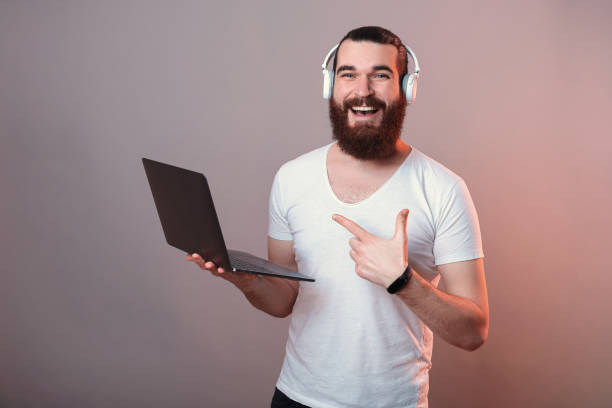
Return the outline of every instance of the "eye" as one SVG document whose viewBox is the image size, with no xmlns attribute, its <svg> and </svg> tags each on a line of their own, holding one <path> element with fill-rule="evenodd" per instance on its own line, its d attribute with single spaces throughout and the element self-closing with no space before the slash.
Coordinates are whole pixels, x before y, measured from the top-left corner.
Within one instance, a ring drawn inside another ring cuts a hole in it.
<svg viewBox="0 0 612 408">
<path fill-rule="evenodd" d="M 344 78 L 348 78 L 350 79 L 355 78 L 355 74 L 354 73 L 350 73 L 347 72 L 340 74 L 340 77 Z"/>
<path fill-rule="evenodd" d="M 377 73 L 373 76 L 377 79 L 388 79 L 391 77 L 388 74 L 384 73 Z"/>
</svg>

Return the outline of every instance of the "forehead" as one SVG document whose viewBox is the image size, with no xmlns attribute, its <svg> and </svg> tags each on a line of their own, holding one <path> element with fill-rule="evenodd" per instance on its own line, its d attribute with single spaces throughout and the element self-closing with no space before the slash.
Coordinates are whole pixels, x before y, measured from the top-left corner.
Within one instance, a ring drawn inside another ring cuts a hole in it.
<svg viewBox="0 0 612 408">
<path fill-rule="evenodd" d="M 398 55 L 398 50 L 394 45 L 388 44 L 381 44 L 369 41 L 355 41 L 347 39 L 340 46 L 337 53 L 337 67 L 344 65 L 354 66 L 357 70 L 366 69 L 370 69 L 374 66 L 381 65 L 388 65 L 393 71 L 397 71 L 396 63 Z"/>
</svg>

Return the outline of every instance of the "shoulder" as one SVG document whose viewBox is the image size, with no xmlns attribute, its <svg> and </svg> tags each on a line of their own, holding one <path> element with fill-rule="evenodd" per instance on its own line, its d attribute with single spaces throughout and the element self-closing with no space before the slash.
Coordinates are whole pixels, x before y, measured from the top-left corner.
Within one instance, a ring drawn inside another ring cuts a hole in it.
<svg viewBox="0 0 612 408">
<path fill-rule="evenodd" d="M 410 152 L 411 167 L 417 177 L 426 185 L 437 185 L 443 188 L 451 188 L 459 183 L 463 182 L 462 178 L 454 172 L 442 164 L 413 147 L 411 154 Z"/>
<path fill-rule="evenodd" d="M 441 211 L 445 208 L 458 197 L 469 197 L 469 192 L 466 184 L 463 178 L 442 164 L 428 156 L 414 148 L 410 155 L 410 165 L 406 166 L 417 187 L 421 192 L 428 205 L 434 212 Z"/>
<path fill-rule="evenodd" d="M 300 181 L 306 181 L 313 178 L 312 177 L 315 173 L 321 172 L 324 167 L 327 152 L 330 146 L 331 145 L 326 145 L 306 153 L 286 162 L 278 169 L 276 177 L 280 179 L 293 182 Z"/>
<path fill-rule="evenodd" d="M 327 145 L 304 154 L 283 164 L 277 171 L 272 184 L 271 195 L 271 201 L 276 203 L 286 211 L 298 203 L 302 203 L 311 199 L 325 189 L 325 163 L 327 151 L 330 145 Z"/>
</svg>

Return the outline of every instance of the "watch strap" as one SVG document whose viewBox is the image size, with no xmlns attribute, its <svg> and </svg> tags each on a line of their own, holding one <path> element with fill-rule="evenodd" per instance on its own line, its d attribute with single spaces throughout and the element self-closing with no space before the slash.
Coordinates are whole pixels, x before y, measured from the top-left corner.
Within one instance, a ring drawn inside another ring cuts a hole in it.
<svg viewBox="0 0 612 408">
<path fill-rule="evenodd" d="M 406 285 L 409 281 L 412 275 L 412 271 L 410 267 L 410 265 L 408 265 L 405 270 L 387 289 L 388 293 L 393 294 L 394 294 Z"/>
</svg>

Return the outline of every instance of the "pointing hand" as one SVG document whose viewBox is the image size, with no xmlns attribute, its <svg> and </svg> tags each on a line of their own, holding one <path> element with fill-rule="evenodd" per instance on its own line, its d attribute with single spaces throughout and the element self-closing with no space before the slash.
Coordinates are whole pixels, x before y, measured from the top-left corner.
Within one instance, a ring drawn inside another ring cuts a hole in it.
<svg viewBox="0 0 612 408">
<path fill-rule="evenodd" d="M 349 241 L 351 258 L 355 261 L 355 272 L 361 277 L 386 288 L 400 276 L 408 265 L 407 249 L 408 241 L 406 230 L 406 224 L 409 210 L 405 209 L 399 212 L 396 219 L 395 233 L 393 237 L 389 239 L 382 238 L 369 233 L 352 220 L 335 213 L 331 218 L 355 235 Z"/>
</svg>

